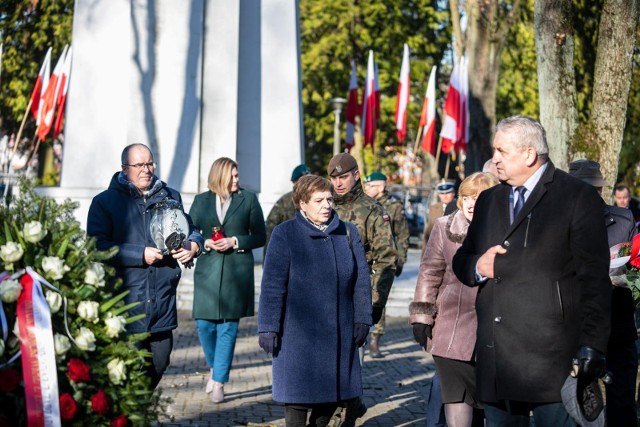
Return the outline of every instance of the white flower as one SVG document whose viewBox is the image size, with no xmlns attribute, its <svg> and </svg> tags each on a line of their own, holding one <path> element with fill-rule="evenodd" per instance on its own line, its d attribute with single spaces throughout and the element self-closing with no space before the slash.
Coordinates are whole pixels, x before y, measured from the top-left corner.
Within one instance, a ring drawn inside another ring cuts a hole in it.
<svg viewBox="0 0 640 427">
<path fill-rule="evenodd" d="M 117 385 L 121 384 L 123 380 L 127 378 L 126 374 L 126 370 L 124 362 L 121 359 L 117 358 L 111 360 L 107 365 L 109 379 L 113 384 Z"/>
<path fill-rule="evenodd" d="M 6 303 L 12 303 L 18 300 L 23 288 L 19 282 L 15 280 L 6 280 L 0 283 L 0 300 Z"/>
<path fill-rule="evenodd" d="M 81 301 L 77 307 L 77 312 L 80 317 L 88 322 L 97 323 L 99 319 L 99 303 L 92 301 Z"/>
<path fill-rule="evenodd" d="M 96 347 L 95 343 L 96 339 L 92 331 L 85 327 L 81 327 L 79 332 L 75 339 L 76 343 L 81 350 L 88 351 L 95 351 Z"/>
<path fill-rule="evenodd" d="M 0 258 L 6 263 L 12 263 L 20 260 L 24 252 L 23 248 L 18 244 L 9 240 L 5 245 L 0 246 Z"/>
<path fill-rule="evenodd" d="M 51 313 L 57 313 L 62 305 L 63 299 L 62 295 L 57 292 L 47 290 L 45 294 L 45 298 L 50 308 Z"/>
<path fill-rule="evenodd" d="M 19 328 L 18 318 L 16 316 L 15 320 L 14 327 L 12 331 L 14 335 L 18 338 L 18 340 L 20 339 Z"/>
<path fill-rule="evenodd" d="M 64 335 L 56 333 L 53 338 L 54 340 L 54 347 L 56 355 L 61 356 L 65 354 L 71 347 L 71 343 L 68 337 Z"/>
<path fill-rule="evenodd" d="M 105 272 L 102 264 L 98 263 L 91 263 L 91 267 L 86 270 L 84 280 L 85 284 L 93 285 L 97 287 L 102 287 L 105 285 L 104 280 Z"/>
<path fill-rule="evenodd" d="M 125 331 L 126 319 L 121 316 L 113 316 L 109 313 L 107 317 L 104 321 L 106 326 L 106 333 L 108 337 L 113 338 L 118 337 L 120 333 Z"/>
<path fill-rule="evenodd" d="M 66 272 L 71 269 L 65 265 L 63 260 L 57 257 L 44 257 L 42 260 L 42 268 L 46 275 L 50 278 L 54 280 L 61 279 Z"/>
<path fill-rule="evenodd" d="M 37 221 L 31 221 L 24 225 L 22 234 L 25 240 L 32 243 L 36 243 L 43 239 L 47 232 L 48 231 L 44 230 L 41 223 Z"/>
</svg>

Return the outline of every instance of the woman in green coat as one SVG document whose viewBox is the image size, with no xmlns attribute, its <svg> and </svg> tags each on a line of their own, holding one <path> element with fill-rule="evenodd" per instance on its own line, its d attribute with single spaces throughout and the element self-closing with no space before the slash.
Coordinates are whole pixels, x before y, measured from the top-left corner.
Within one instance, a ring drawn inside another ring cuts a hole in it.
<svg viewBox="0 0 640 427">
<path fill-rule="evenodd" d="M 224 383 L 228 382 L 240 317 L 254 316 L 254 261 L 252 250 L 264 246 L 266 233 L 263 214 L 256 195 L 240 188 L 238 181 L 238 165 L 234 160 L 222 157 L 213 162 L 208 179 L 209 190 L 196 196 L 189 213 L 195 226 L 205 236 L 211 234 L 204 244 L 205 250 L 196 263 L 194 275 L 194 293 L 193 316 L 196 320 L 199 338 L 208 364 L 211 369 L 211 376 L 207 383 L 206 392 L 211 394 L 211 399 L 215 404 L 224 400 Z"/>
</svg>

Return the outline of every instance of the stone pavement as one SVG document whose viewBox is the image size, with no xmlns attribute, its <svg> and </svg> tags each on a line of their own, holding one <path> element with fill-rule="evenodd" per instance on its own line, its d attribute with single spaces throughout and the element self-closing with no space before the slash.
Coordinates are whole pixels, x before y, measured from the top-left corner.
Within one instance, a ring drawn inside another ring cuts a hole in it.
<svg viewBox="0 0 640 427">
<path fill-rule="evenodd" d="M 220 404 L 213 404 L 204 390 L 209 372 L 197 336 L 195 323 L 190 317 L 190 312 L 180 311 L 180 326 L 174 333 L 175 340 L 171 366 L 160 384 L 163 389 L 162 395 L 174 401 L 167 406 L 166 416 L 161 417 L 158 427 L 188 426 L 284 426 L 283 406 L 271 400 L 271 358 L 258 347 L 256 317 L 241 319 L 230 380 L 225 387 L 225 401 Z M 356 425 L 369 426 L 421 426 L 425 425 L 426 403 L 430 382 L 435 368 L 431 356 L 420 349 L 413 339 L 412 331 L 406 317 L 387 317 L 387 333 L 381 338 L 381 349 L 386 358 L 372 360 L 366 354 L 363 371 L 364 394 L 363 399 L 369 409 Z"/>
</svg>

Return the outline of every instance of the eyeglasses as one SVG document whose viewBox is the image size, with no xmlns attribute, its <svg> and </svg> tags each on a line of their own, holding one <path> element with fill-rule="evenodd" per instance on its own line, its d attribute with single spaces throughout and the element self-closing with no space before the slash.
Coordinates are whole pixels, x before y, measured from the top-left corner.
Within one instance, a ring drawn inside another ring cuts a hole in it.
<svg viewBox="0 0 640 427">
<path fill-rule="evenodd" d="M 128 164 L 124 164 L 124 166 L 130 167 L 134 169 L 139 170 L 143 168 L 153 169 L 156 167 L 156 163 L 154 162 L 151 162 L 147 163 Z"/>
</svg>

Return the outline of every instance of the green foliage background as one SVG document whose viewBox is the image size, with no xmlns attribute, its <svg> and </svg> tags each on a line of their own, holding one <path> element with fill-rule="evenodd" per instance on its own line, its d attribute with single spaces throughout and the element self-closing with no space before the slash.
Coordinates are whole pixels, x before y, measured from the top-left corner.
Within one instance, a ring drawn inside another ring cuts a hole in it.
<svg viewBox="0 0 640 427">
<path fill-rule="evenodd" d="M 375 158 L 368 147 L 364 150 L 367 171 L 376 166 L 388 171 L 396 167 L 390 164 L 391 156 L 384 156 L 384 146 L 396 143 L 394 119 L 398 79 L 402 60 L 403 44 L 407 43 L 410 49 L 411 61 L 411 92 L 413 98 L 408 111 L 408 134 L 404 142 L 413 144 L 421 107 L 431 67 L 440 63 L 451 41 L 450 17 L 446 2 L 425 0 L 389 0 L 384 2 L 373 0 L 300 0 L 302 71 L 306 161 L 313 171 L 325 173 L 328 162 L 332 154 L 334 118 L 329 100 L 334 97 L 347 97 L 348 91 L 351 59 L 355 59 L 361 98 L 366 74 L 366 67 L 369 49 L 373 50 L 379 69 L 379 82 L 381 94 L 381 122 L 378 129 Z M 344 109 L 341 131 L 341 141 L 345 142 Z M 439 73 L 439 81 L 445 77 Z"/>
<path fill-rule="evenodd" d="M 17 133 L 32 92 L 34 83 L 48 48 L 52 47 L 52 67 L 54 66 L 65 45 L 71 42 L 74 0 L 1 0 L 0 5 L 0 40 L 3 44 L 2 65 L 0 80 L 0 128 L 8 133 Z M 35 130 L 34 120 L 28 120 L 23 135 L 31 137 Z"/>
</svg>

